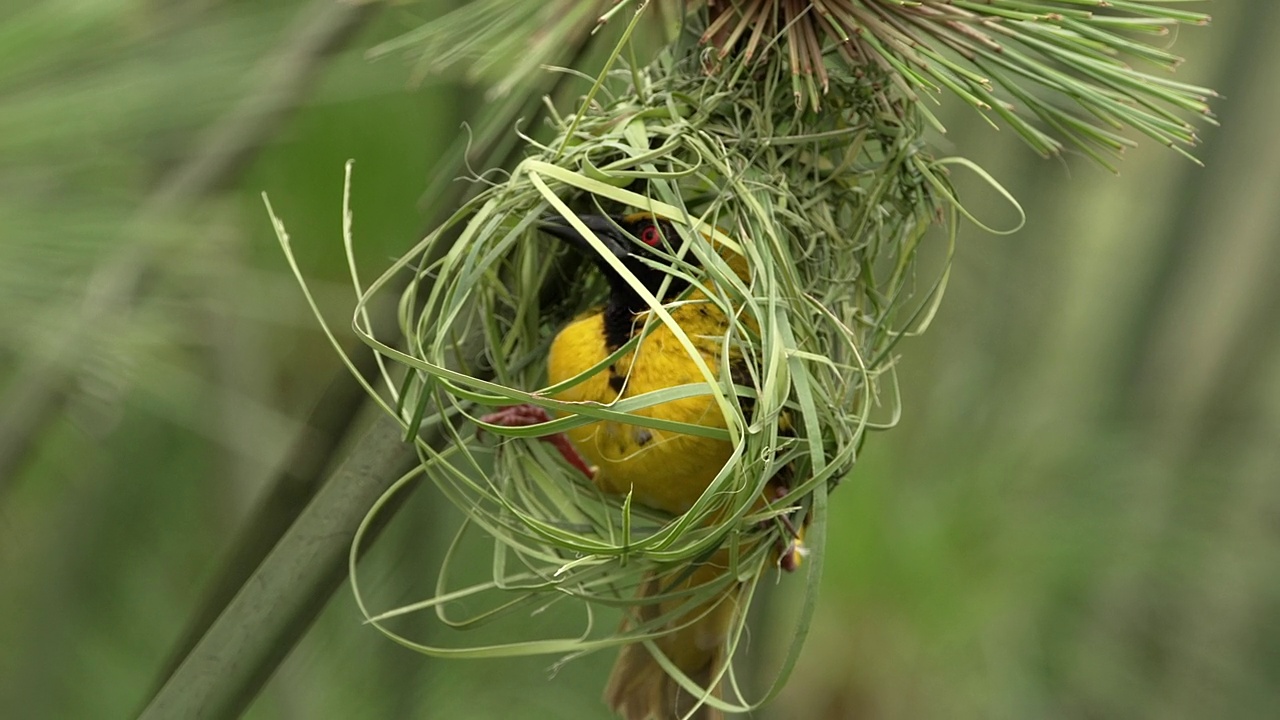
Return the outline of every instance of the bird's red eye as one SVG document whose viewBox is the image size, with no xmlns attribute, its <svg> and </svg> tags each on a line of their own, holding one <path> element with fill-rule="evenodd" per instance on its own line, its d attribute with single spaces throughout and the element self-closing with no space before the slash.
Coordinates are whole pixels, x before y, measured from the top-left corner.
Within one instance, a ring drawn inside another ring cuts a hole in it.
<svg viewBox="0 0 1280 720">
<path fill-rule="evenodd" d="M 640 240 L 647 245 L 653 247 L 659 246 L 661 242 L 661 235 L 659 230 L 656 225 L 650 225 L 643 228 L 640 234 Z"/>
</svg>

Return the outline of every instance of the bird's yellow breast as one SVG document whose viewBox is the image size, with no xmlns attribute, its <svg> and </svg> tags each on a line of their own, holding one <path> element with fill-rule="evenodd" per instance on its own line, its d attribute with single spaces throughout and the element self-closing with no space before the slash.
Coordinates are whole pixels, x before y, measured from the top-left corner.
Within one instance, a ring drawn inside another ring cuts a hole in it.
<svg viewBox="0 0 1280 720">
<path fill-rule="evenodd" d="M 683 513 L 694 503 L 731 456 L 732 446 L 725 441 L 610 421 L 600 421 L 569 430 L 568 435 L 581 454 L 597 468 L 595 482 L 603 491 L 622 494 L 632 492 L 636 502 L 672 513 Z M 691 357 L 664 323 L 643 338 L 636 349 L 577 385 L 555 395 L 559 400 L 605 404 L 664 388 L 706 381 Z M 603 361 L 611 352 L 606 346 L 603 314 L 597 311 L 572 320 L 553 340 L 548 359 L 548 375 L 552 385 L 567 380 Z M 673 307 L 671 316 L 690 338 L 713 372 L 717 371 L 726 320 L 716 307 L 704 301 Z M 713 427 L 726 427 L 725 418 L 711 395 L 704 395 L 670 401 L 639 410 L 633 414 Z M 643 325 L 643 317 L 637 319 L 637 329 Z"/>
</svg>

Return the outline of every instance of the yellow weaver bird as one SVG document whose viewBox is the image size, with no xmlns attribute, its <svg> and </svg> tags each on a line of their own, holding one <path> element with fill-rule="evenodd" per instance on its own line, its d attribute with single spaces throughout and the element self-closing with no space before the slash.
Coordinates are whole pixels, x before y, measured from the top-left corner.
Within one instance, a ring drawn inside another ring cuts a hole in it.
<svg viewBox="0 0 1280 720">
<path fill-rule="evenodd" d="M 545 439 L 554 442 L 568 461 L 587 475 L 603 492 L 632 494 L 633 501 L 673 514 L 688 512 L 730 458 L 733 449 L 729 441 L 600 420 Z M 572 226 L 559 217 L 543 221 L 540 229 L 586 252 L 609 280 L 610 294 L 604 305 L 572 320 L 552 340 L 547 362 L 549 384 L 554 385 L 579 375 L 605 360 L 643 329 L 651 309 L 624 277 L 605 261 Z M 557 400 L 605 404 L 665 388 L 707 381 L 667 324 L 659 323 L 631 350 L 595 374 L 554 396 Z M 668 674 L 642 643 L 624 646 L 613 669 L 604 698 L 626 720 L 671 720 L 687 716 L 707 720 L 722 716 L 718 710 L 699 701 Z M 666 657 L 692 680 L 720 697 L 716 679 L 723 669 L 731 625 L 737 611 L 738 587 L 731 584 L 725 592 L 681 614 L 666 625 L 672 631 L 653 641 Z M 578 218 L 651 294 L 668 303 L 686 290 L 689 284 L 674 275 L 660 297 L 667 273 L 641 260 L 661 258 L 655 251 L 680 239 L 670 224 L 647 213 L 619 216 L 583 215 Z M 720 366 L 729 318 L 696 288 L 668 311 L 714 373 Z M 669 401 L 634 411 L 638 415 L 724 429 L 727 421 L 712 396 L 704 395 Z M 722 550 L 696 566 L 671 588 L 652 575 L 640 587 L 641 598 L 695 588 L 715 579 L 728 570 L 728 552 Z M 527 425 L 551 420 L 545 410 L 524 404 L 482 418 L 494 424 Z M 623 628 L 651 621 L 682 606 L 684 598 L 638 604 Z M 798 538 L 780 554 L 779 565 L 793 570 L 802 552 Z M 749 278 L 744 258 L 726 251 L 721 255 L 740 278 Z M 788 489 L 775 477 L 767 493 L 779 498 Z"/>
</svg>

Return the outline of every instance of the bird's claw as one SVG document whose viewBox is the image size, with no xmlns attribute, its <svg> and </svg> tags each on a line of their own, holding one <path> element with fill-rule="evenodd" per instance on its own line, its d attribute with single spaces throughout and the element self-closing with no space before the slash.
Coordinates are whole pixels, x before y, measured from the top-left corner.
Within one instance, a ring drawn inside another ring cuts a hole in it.
<svg viewBox="0 0 1280 720">
<path fill-rule="evenodd" d="M 530 404 L 522 404 L 502 408 L 494 412 L 484 415 L 479 419 L 484 423 L 506 427 L 526 427 L 550 422 L 554 419 L 546 409 Z M 585 459 L 572 444 L 566 434 L 561 432 L 538 437 L 538 439 L 551 444 L 557 449 L 567 462 L 584 474 L 589 480 L 595 476 L 595 468 L 588 464 Z M 477 434 L 483 434 L 484 427 L 478 429 Z"/>
<path fill-rule="evenodd" d="M 779 550 L 777 562 L 780 569 L 787 572 L 792 572 L 798 569 L 809 550 L 803 543 L 802 532 L 797 530 L 789 515 L 779 515 L 774 519 L 782 525 L 790 539 L 784 545 L 780 537 L 778 544 Z M 769 487 L 772 502 L 780 501 L 792 491 L 789 484 L 775 480 Z"/>
<path fill-rule="evenodd" d="M 506 427 L 524 427 L 549 422 L 553 420 L 547 410 L 538 406 L 527 404 L 508 406 L 482 416 L 480 420 L 484 423 Z M 483 434 L 484 428 L 480 427 L 478 433 Z"/>
</svg>

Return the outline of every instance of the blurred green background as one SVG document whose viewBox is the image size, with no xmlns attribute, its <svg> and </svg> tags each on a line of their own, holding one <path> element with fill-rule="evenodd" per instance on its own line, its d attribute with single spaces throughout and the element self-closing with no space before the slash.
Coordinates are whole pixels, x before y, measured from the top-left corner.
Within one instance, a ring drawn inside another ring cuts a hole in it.
<svg viewBox="0 0 1280 720">
<path fill-rule="evenodd" d="M 928 335 L 901 345 L 902 424 L 871 439 L 854 475 L 834 494 L 823 589 L 811 635 L 790 685 L 760 718 L 1265 718 L 1280 705 L 1280 143 L 1274 134 L 1280 5 L 1268 0 L 1209 3 L 1213 26 L 1181 31 L 1174 49 L 1189 59 L 1179 79 L 1218 88 L 1221 128 L 1204 130 L 1203 167 L 1146 142 L 1112 175 L 1075 156 L 1047 162 L 956 106 L 939 153 L 971 156 L 1018 196 L 1030 217 L 1024 230 L 1006 238 L 963 227 L 948 295 Z M 423 234 L 433 203 L 422 196 L 453 144 L 491 107 L 478 89 L 441 77 L 410 88 L 411 67 L 397 57 L 370 63 L 364 51 L 457 4 L 443 1 L 353 9 L 297 2 L 55 0 L 0 8 L 0 716 L 19 718 L 130 718 L 143 708 L 187 627 L 270 486 L 314 431 L 307 422 L 339 368 L 288 272 L 258 195 L 269 193 L 328 317 L 344 329 L 352 301 L 341 248 L 341 167 L 355 158 L 354 228 L 363 272 L 372 276 Z M 553 658 L 464 662 L 423 658 L 366 628 L 344 586 L 249 707 L 249 718 L 607 718 L 599 696 L 612 654 L 576 659 L 549 678 Z M 417 491 L 364 562 L 364 584 L 388 605 L 429 595 L 440 550 L 459 517 L 431 487 Z M 955 177 L 968 206 L 991 225 L 1009 227 L 1016 218 L 996 194 L 960 170 Z M 748 654 L 763 666 L 781 651 L 789 625 L 769 616 L 756 623 Z M 781 582 L 766 610 L 785 618 L 800 583 Z M 449 641 L 425 618 L 412 628 L 418 637 Z M 572 629 L 577 616 L 538 618 L 538 623 Z"/>
</svg>

